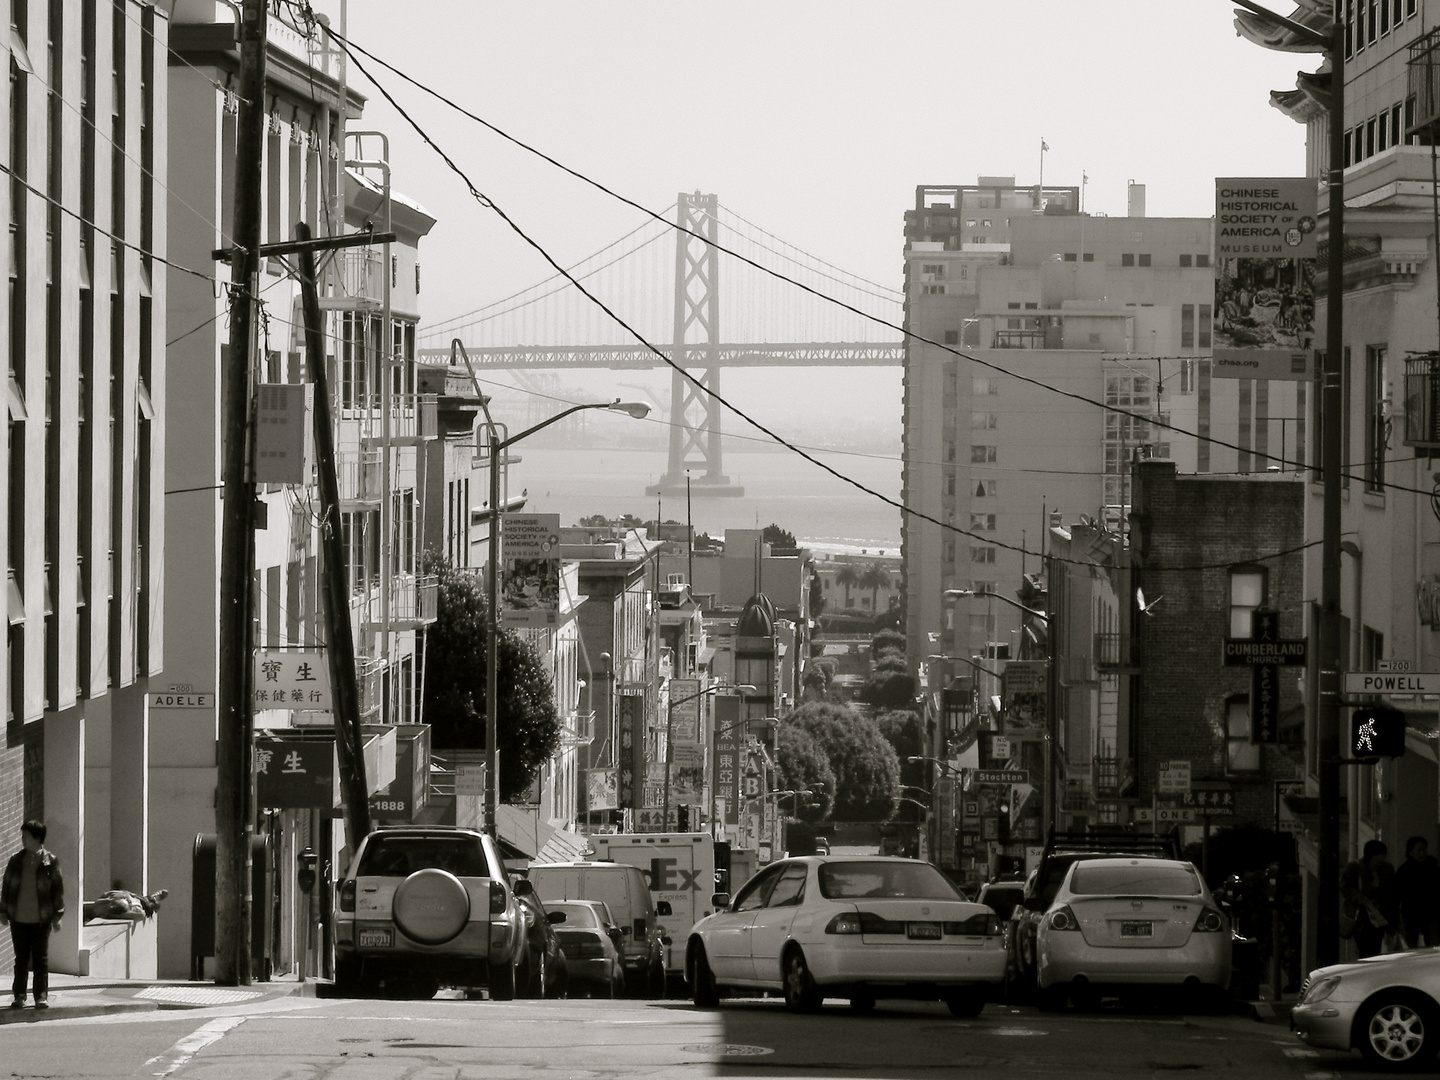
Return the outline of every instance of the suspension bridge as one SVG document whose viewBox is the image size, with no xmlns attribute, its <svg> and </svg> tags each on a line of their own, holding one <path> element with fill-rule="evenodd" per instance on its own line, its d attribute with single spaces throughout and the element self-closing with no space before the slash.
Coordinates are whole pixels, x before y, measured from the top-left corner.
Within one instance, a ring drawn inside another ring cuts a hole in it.
<svg viewBox="0 0 1440 1080">
<path fill-rule="evenodd" d="M 902 291 L 854 275 L 798 248 L 721 206 L 714 194 L 681 193 L 670 208 L 571 267 L 566 271 L 635 331 L 629 333 L 559 274 L 474 310 L 422 326 L 418 361 L 449 364 L 454 340 L 460 341 L 475 368 L 513 371 L 524 381 L 539 385 L 549 369 L 581 368 L 638 369 L 672 367 L 667 472 L 646 494 L 684 494 L 688 476 L 697 496 L 740 496 L 744 489 L 725 476 L 722 453 L 721 371 L 728 367 L 802 367 L 899 366 L 904 350 L 895 330 L 903 318 Z"/>
</svg>

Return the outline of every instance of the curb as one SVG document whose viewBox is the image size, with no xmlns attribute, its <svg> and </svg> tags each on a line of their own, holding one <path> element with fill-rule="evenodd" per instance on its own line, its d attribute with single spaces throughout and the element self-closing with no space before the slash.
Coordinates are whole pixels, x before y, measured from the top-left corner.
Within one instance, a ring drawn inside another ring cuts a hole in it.
<svg viewBox="0 0 1440 1080">
<path fill-rule="evenodd" d="M 76 1004 L 53 1003 L 49 1009 L 40 1010 L 30 1007 L 23 1009 L 0 1009 L 0 1024 L 35 1023 L 54 1020 L 87 1018 L 124 1013 L 136 1013 L 158 1011 L 160 1007 L 158 1003 L 146 1001 L 108 1001 Z"/>
<path fill-rule="evenodd" d="M 153 982 L 118 981 L 114 982 L 52 982 L 50 1009 L 38 1010 L 31 1006 L 22 1009 L 0 1008 L 0 1024 L 33 1023 L 65 1019 L 79 1019 L 118 1014 L 163 1011 L 187 1011 L 233 1004 L 248 1004 L 290 996 L 317 997 L 317 984 L 314 980 L 303 983 L 284 981 L 252 984 L 243 988 L 220 988 L 211 983 L 176 981 Z M 202 998 L 207 990 L 245 989 L 255 994 L 243 1001 L 207 1001 Z M 138 997 L 147 990 L 197 991 L 195 1000 Z"/>
</svg>

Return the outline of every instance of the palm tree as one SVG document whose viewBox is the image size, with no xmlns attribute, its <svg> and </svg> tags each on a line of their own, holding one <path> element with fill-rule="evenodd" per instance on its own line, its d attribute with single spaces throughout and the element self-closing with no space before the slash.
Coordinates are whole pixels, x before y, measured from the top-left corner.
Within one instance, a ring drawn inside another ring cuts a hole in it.
<svg viewBox="0 0 1440 1080">
<path fill-rule="evenodd" d="M 890 583 L 890 573 L 888 569 L 880 564 L 871 562 L 859 577 L 859 587 L 872 589 L 872 611 L 878 611 L 878 593 L 880 588 L 884 587 L 888 588 Z"/>
<path fill-rule="evenodd" d="M 851 589 L 860 584 L 861 576 L 853 564 L 845 563 L 838 571 L 835 578 L 837 584 L 845 587 L 845 609 L 849 610 L 852 606 L 851 601 Z"/>
</svg>

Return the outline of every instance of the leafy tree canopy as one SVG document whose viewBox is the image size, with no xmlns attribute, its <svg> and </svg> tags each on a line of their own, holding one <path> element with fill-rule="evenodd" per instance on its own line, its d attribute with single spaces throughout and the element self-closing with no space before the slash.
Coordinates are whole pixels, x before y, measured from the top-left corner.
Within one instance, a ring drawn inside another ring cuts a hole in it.
<svg viewBox="0 0 1440 1080">
<path fill-rule="evenodd" d="M 875 670 L 861 686 L 856 696 L 859 701 L 881 709 L 904 709 L 913 705 L 917 692 L 917 683 L 914 676 L 903 670 Z"/>
<path fill-rule="evenodd" d="M 836 778 L 827 755 L 815 737 L 807 729 L 791 724 L 781 725 L 777 735 L 777 749 L 778 765 L 777 782 L 780 790 L 810 790 L 814 792 L 808 802 L 818 805 L 809 806 L 804 798 L 792 800 L 795 808 L 793 816 L 806 821 L 816 822 L 828 820 L 835 801 Z M 792 802 L 786 802 L 787 810 Z"/>
<path fill-rule="evenodd" d="M 765 527 L 762 533 L 762 540 L 777 548 L 794 548 L 798 546 L 795 536 L 774 522 Z"/>
<path fill-rule="evenodd" d="M 432 746 L 443 749 L 483 749 L 486 744 L 486 648 L 488 607 L 482 578 L 454 568 L 430 554 L 426 570 L 439 576 L 437 621 L 428 629 L 423 696 L 426 722 L 432 726 Z M 537 650 L 513 631 L 502 629 L 497 642 L 498 729 L 501 799 L 512 798 L 528 788 L 541 766 L 552 756 L 559 744 L 560 724 L 549 673 Z"/>
<path fill-rule="evenodd" d="M 906 653 L 907 640 L 904 634 L 890 629 L 885 629 L 873 634 L 871 640 L 871 654 L 873 658 L 888 653 L 897 653 L 902 656 Z"/>
<path fill-rule="evenodd" d="M 594 514 L 580 518 L 578 524 L 582 527 L 590 528 L 613 527 L 624 529 L 644 529 L 647 523 L 635 515 L 629 513 L 616 517 L 610 517 L 603 514 Z"/>
<path fill-rule="evenodd" d="M 835 777 L 833 816 L 839 819 L 853 821 L 882 821 L 890 818 L 899 779 L 899 764 L 894 750 L 881 734 L 873 721 L 844 705 L 820 702 L 803 704 L 786 718 L 781 730 L 791 726 L 803 729 L 815 740 L 828 760 Z"/>
</svg>

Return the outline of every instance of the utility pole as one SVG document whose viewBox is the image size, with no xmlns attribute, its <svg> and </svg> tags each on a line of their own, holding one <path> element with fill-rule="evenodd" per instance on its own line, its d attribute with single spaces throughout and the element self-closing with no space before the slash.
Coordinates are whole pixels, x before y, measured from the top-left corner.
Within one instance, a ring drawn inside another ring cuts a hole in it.
<svg viewBox="0 0 1440 1080">
<path fill-rule="evenodd" d="M 216 834 L 215 982 L 224 986 L 251 984 L 251 837 L 253 829 L 252 768 L 253 733 L 250 691 L 254 484 L 251 474 L 251 410 L 256 287 L 260 268 L 261 212 L 267 32 L 266 0 L 244 0 L 241 26 L 239 108 L 235 170 L 234 247 L 230 252 L 231 324 L 229 352 L 222 369 L 222 480 L 223 492 L 217 693 L 218 707 Z"/>
<path fill-rule="evenodd" d="M 348 845 L 353 852 L 371 829 L 352 628 L 349 616 L 347 569 L 341 526 L 328 379 L 314 250 L 352 243 L 371 243 L 376 239 L 370 234 L 313 242 L 308 224 L 298 221 L 295 228 L 299 260 L 305 337 L 310 378 L 314 388 L 314 440 L 321 501 L 323 571 L 322 584 L 327 632 L 326 646 Z"/>
</svg>

